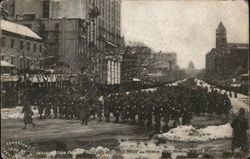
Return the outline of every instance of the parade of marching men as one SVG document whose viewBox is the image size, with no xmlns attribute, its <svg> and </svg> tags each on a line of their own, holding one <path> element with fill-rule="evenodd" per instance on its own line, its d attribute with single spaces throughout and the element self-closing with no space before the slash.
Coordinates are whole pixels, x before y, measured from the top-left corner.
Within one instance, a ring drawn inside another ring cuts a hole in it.
<svg viewBox="0 0 250 159">
<path fill-rule="evenodd" d="M 178 2 L 163 0 L 7 0 L 0 0 L 0 40 L 1 132 L 1 154 L 6 158 L 67 158 L 78 159 L 82 158 L 105 159 L 155 158 L 159 159 L 196 158 L 245 158 L 249 153 L 250 118 L 249 103 L 249 50 L 248 23 L 249 7 L 246 1 L 185 1 Z"/>
<path fill-rule="evenodd" d="M 38 107 L 39 119 L 43 120 L 51 118 L 68 119 L 66 120 L 75 119 L 80 120 L 82 125 L 87 125 L 89 120 L 97 119 L 100 122 L 110 122 L 128 124 L 138 124 L 141 126 L 150 126 L 155 125 L 155 132 L 159 133 L 170 129 L 179 125 L 189 125 L 194 115 L 198 116 L 207 115 L 227 116 L 232 108 L 228 93 L 223 94 L 218 91 L 213 89 L 209 92 L 207 87 L 198 87 L 194 85 L 194 79 L 188 80 L 188 82 L 177 86 L 172 86 L 170 84 L 160 87 L 153 91 L 147 89 L 127 91 L 123 91 L 112 93 L 107 93 L 101 94 L 97 92 L 86 93 L 85 95 L 73 87 L 67 87 L 62 89 L 54 88 L 47 89 L 47 91 L 32 97 L 32 94 L 26 94 L 22 100 L 24 105 L 35 105 Z M 31 111 L 31 110 L 24 107 L 24 111 Z M 170 127 L 169 122 L 171 119 L 173 123 Z M 161 123 L 164 122 L 163 129 L 161 129 Z M 31 103 L 24 103 L 26 102 L 33 102 Z"/>
</svg>

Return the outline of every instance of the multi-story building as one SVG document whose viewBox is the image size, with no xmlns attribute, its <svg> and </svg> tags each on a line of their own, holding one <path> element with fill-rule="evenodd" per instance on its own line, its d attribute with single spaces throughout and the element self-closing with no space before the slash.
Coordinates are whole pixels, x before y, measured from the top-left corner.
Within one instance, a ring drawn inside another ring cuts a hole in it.
<svg viewBox="0 0 250 159">
<path fill-rule="evenodd" d="M 233 70 L 233 73 L 240 73 L 245 74 L 243 73 L 248 73 L 249 66 L 248 66 L 250 58 L 249 53 L 249 44 L 241 43 L 229 43 L 229 48 L 231 56 L 230 65 L 228 66 L 232 67 L 229 69 Z"/>
<path fill-rule="evenodd" d="M 154 53 L 153 52 L 152 57 L 150 60 L 149 69 L 148 67 L 149 72 L 148 74 L 149 78 L 158 80 L 162 81 L 166 81 L 175 79 L 176 73 L 176 72 L 178 69 L 177 61 L 177 57 L 176 53 L 169 53 L 157 52 L 159 53 Z"/>
<path fill-rule="evenodd" d="M 131 52 L 131 50 L 127 48 L 125 52 L 122 57 L 121 68 L 121 82 L 123 83 L 127 83 L 133 81 L 134 78 L 139 78 L 140 76 L 139 66 L 137 54 L 136 56 L 135 52 Z"/>
<path fill-rule="evenodd" d="M 92 76 L 97 74 L 97 78 L 94 79 L 103 84 L 115 84 L 119 83 L 120 73 L 120 51 L 123 44 L 123 40 L 121 37 L 120 20 L 121 4 L 120 0 L 43 0 L 15 0 L 14 5 L 15 6 L 14 13 L 16 21 L 30 27 L 44 37 L 45 43 L 48 49 L 46 52 L 57 56 L 60 61 L 70 66 L 71 70 L 86 72 Z"/>
<path fill-rule="evenodd" d="M 34 63 L 34 65 L 31 65 L 34 62 L 39 60 L 44 57 L 43 48 L 43 44 L 44 45 L 41 37 L 33 31 L 27 27 L 22 25 L 5 20 L 1 20 L 2 37 L 1 46 L 1 60 L 6 61 L 14 65 L 18 68 L 22 69 L 28 67 L 30 64 L 30 67 L 39 69 L 44 66 L 40 65 L 43 63 Z"/>
<path fill-rule="evenodd" d="M 171 70 L 172 71 L 177 69 L 177 57 L 176 53 L 166 53 L 161 52 L 153 54 L 153 61 L 155 61 L 153 65 L 154 68 L 157 69 L 163 69 L 167 71 L 167 70 Z"/>
<path fill-rule="evenodd" d="M 134 46 L 127 46 L 124 53 L 122 57 L 121 76 L 122 82 L 125 82 L 132 81 L 134 77 L 135 78 L 142 80 L 145 78 L 148 72 L 149 59 L 151 58 L 152 51 L 149 47 L 142 45 L 136 45 Z"/>
<path fill-rule="evenodd" d="M 46 45 L 46 52 L 45 50 L 46 55 L 54 56 L 55 58 L 59 60 L 66 65 L 69 65 L 71 69 L 77 71 L 82 68 L 86 58 L 87 58 L 88 54 L 86 54 L 87 47 L 87 43 L 86 38 L 87 34 L 84 20 L 78 19 L 36 19 L 32 20 L 16 21 L 31 28 L 39 34 L 43 38 Z"/>
<path fill-rule="evenodd" d="M 3 2 L 1 4 L 3 8 L 7 11 L 7 13 L 5 16 L 4 14 L 2 15 L 4 19 L 5 18 L 7 17 L 7 16 L 11 18 L 14 18 L 14 11 L 15 5 L 14 7 L 15 3 L 15 0 L 5 0 L 0 2 Z"/>
<path fill-rule="evenodd" d="M 12 106 L 17 104 L 18 100 L 18 92 L 19 88 L 18 81 L 25 76 L 20 73 L 27 75 L 30 71 L 27 70 L 39 70 L 43 69 L 43 63 L 41 59 L 44 59 L 44 53 L 43 51 L 44 45 L 41 37 L 30 29 L 28 27 L 18 24 L 5 20 L 1 20 L 0 24 L 1 32 L 1 45 L 0 49 L 1 57 L 0 56 L 1 62 L 0 66 L 1 74 L 1 78 L 0 82 L 1 88 L 1 106 Z"/>
<path fill-rule="evenodd" d="M 240 74 L 247 73 L 248 69 L 249 52 L 248 45 L 249 44 L 231 43 L 228 44 L 226 36 L 226 29 L 222 23 L 221 22 L 216 30 L 216 47 L 211 49 L 211 51 L 207 53 L 206 58 L 206 71 L 209 75 L 213 75 L 220 76 L 220 75 L 225 76 L 239 75 Z"/>
</svg>

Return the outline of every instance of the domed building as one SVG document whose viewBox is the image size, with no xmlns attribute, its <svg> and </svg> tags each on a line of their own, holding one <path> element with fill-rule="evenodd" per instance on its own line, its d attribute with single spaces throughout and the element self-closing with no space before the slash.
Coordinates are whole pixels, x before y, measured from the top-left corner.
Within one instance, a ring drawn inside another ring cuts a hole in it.
<svg viewBox="0 0 250 159">
<path fill-rule="evenodd" d="M 191 60 L 188 65 L 188 69 L 195 69 L 195 68 L 194 64 Z"/>
</svg>

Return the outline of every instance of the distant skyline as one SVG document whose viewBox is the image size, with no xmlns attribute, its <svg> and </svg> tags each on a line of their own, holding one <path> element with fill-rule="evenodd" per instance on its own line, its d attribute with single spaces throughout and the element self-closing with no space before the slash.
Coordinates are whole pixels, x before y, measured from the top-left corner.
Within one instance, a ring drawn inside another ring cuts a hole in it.
<svg viewBox="0 0 250 159">
<path fill-rule="evenodd" d="M 190 61 L 193 61 L 196 68 L 200 69 L 205 67 L 205 54 L 215 47 L 215 33 L 220 21 L 223 23 L 227 31 L 227 37 L 228 43 L 232 42 L 243 43 L 249 43 L 248 6 L 246 2 L 240 0 L 238 1 L 178 1 L 156 0 L 122 0 L 122 33 L 125 37 L 125 41 L 139 41 L 144 43 L 150 47 L 155 51 L 172 52 L 177 53 L 177 63 L 182 68 L 187 68 Z"/>
</svg>

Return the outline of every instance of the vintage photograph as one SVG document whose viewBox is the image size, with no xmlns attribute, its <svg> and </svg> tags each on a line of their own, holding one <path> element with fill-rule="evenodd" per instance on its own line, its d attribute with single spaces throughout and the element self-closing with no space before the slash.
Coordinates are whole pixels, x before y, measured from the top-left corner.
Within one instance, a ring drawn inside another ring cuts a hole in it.
<svg viewBox="0 0 250 159">
<path fill-rule="evenodd" d="M 242 159 L 250 157 L 249 69 L 249 3 L 245 0 L 0 0 L 0 21 L 1 125 L 1 158 L 6 159 L 140 159 L 203 159 L 214 158 Z"/>
</svg>

